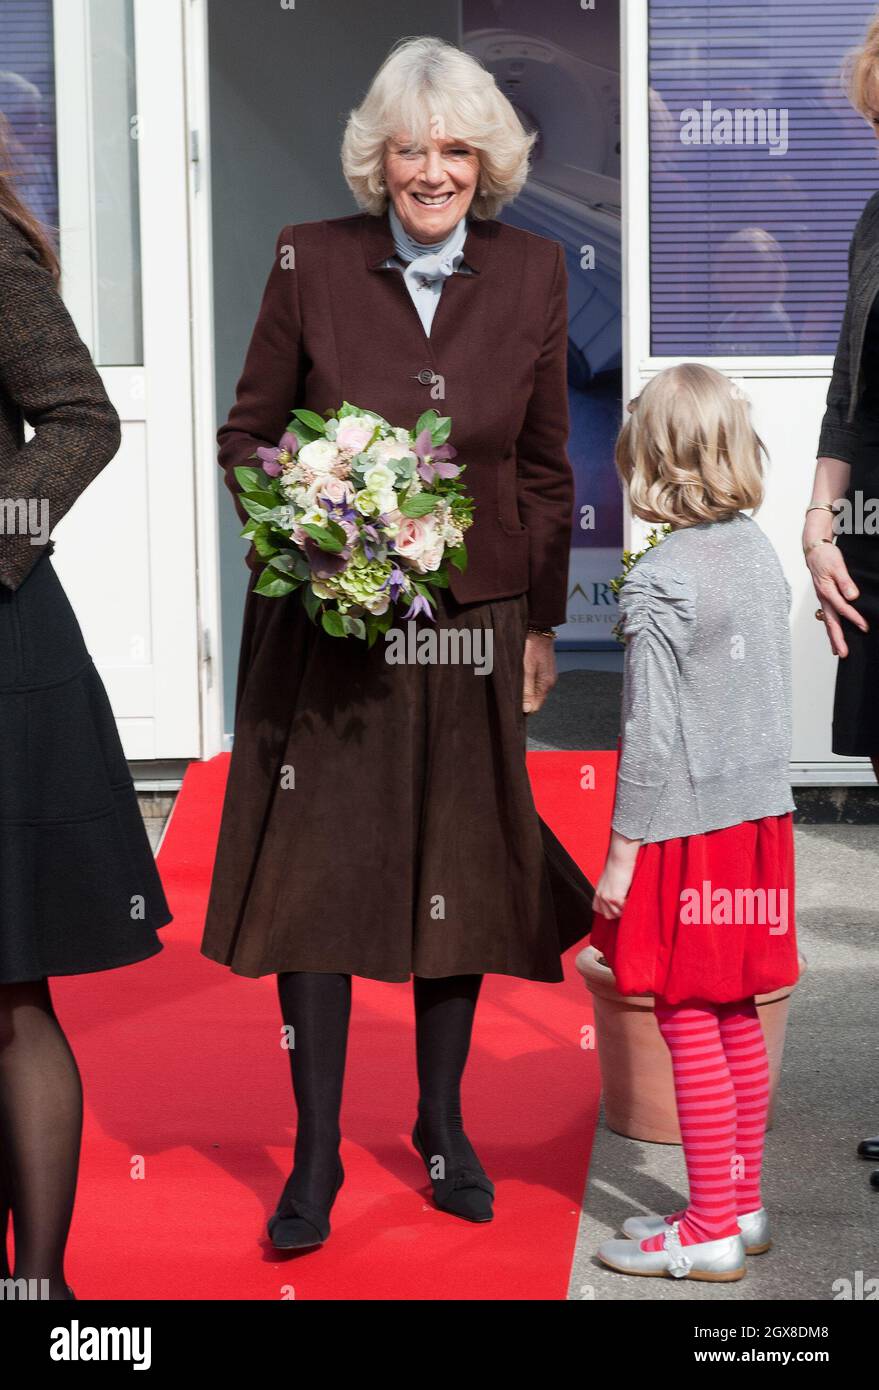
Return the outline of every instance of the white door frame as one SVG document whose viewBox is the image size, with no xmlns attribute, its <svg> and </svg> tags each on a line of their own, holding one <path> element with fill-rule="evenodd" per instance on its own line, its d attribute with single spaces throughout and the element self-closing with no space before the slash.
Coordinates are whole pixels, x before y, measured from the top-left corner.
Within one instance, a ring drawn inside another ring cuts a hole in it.
<svg viewBox="0 0 879 1390">
<path fill-rule="evenodd" d="M 621 9 L 623 144 L 622 176 L 623 318 L 623 400 L 636 396 L 650 376 L 682 359 L 653 356 L 650 350 L 650 269 L 648 0 L 622 0 Z M 776 448 L 773 462 L 791 485 L 787 498 L 770 487 L 767 510 L 757 519 L 771 534 L 794 590 L 794 702 L 818 699 L 824 708 L 820 718 L 809 709 L 808 733 L 790 765 L 793 785 L 874 785 L 875 779 L 869 760 L 837 757 L 830 752 L 830 709 L 827 705 L 833 677 L 833 658 L 818 624 L 798 621 L 805 609 L 816 606 L 811 582 L 802 560 L 800 541 L 803 514 L 798 495 L 807 495 L 812 480 L 809 459 L 795 458 Z M 816 377 L 815 390 L 823 399 L 832 369 L 831 357 L 693 357 L 731 376 L 764 404 L 773 381 L 779 394 Z M 625 547 L 635 550 L 642 548 L 649 525 L 624 510 Z"/>
<path fill-rule="evenodd" d="M 198 564 L 200 684 L 202 715 L 201 758 L 209 758 L 231 745 L 224 735 L 224 696 L 220 577 L 219 522 L 217 479 L 215 336 L 214 328 L 208 13 L 207 0 L 179 0 L 182 10 L 186 89 L 186 143 L 187 149 L 192 358 L 193 451 L 196 497 L 196 535 Z"/>
<path fill-rule="evenodd" d="M 148 633 L 131 635 L 132 645 L 148 649 L 148 656 L 101 667 L 129 758 L 159 761 L 201 756 L 203 737 L 199 662 L 195 487 L 192 468 L 193 432 L 186 128 L 183 29 L 180 0 L 133 0 L 136 74 L 136 130 L 139 177 L 139 227 L 142 283 L 143 365 L 98 367 L 123 426 L 123 456 L 128 447 L 144 478 L 138 580 L 141 595 L 148 589 Z M 54 0 L 54 18 L 61 247 L 65 300 L 85 342 L 95 351 L 97 291 L 88 0 Z M 111 511 L 112 498 L 102 477 L 71 519 L 75 531 L 88 511 L 88 530 Z M 81 534 L 75 551 L 65 560 L 71 571 L 90 562 L 94 582 L 100 582 L 99 554 L 94 544 L 84 556 Z"/>
</svg>

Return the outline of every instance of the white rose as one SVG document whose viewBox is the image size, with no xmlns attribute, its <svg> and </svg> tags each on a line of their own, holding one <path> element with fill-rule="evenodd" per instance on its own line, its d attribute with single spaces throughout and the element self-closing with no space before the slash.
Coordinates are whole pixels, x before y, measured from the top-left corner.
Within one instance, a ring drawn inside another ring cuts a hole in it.
<svg viewBox="0 0 879 1390">
<path fill-rule="evenodd" d="M 385 463 L 388 459 L 400 460 L 412 454 L 412 448 L 408 442 L 404 443 L 394 440 L 380 440 L 369 449 L 369 457 L 374 459 L 379 463 Z"/>
<path fill-rule="evenodd" d="M 297 456 L 298 460 L 316 474 L 325 474 L 330 472 L 333 464 L 338 460 L 338 450 L 334 442 L 324 439 L 318 439 L 303 446 Z"/>
<path fill-rule="evenodd" d="M 363 475 L 365 488 L 375 496 L 393 489 L 396 481 L 396 474 L 382 462 L 377 462 L 365 470 Z"/>
</svg>

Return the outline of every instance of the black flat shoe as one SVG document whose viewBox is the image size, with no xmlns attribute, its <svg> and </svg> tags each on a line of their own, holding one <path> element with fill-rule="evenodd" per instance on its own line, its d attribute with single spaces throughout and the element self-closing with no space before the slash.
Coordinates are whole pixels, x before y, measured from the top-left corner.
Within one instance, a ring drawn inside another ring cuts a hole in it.
<svg viewBox="0 0 879 1390">
<path fill-rule="evenodd" d="M 337 1179 L 328 1210 L 324 1211 L 315 1205 L 294 1196 L 287 1195 L 286 1186 L 275 1212 L 269 1220 L 267 1228 L 268 1236 L 275 1248 L 280 1250 L 309 1249 L 320 1247 L 328 1238 L 330 1233 L 329 1213 L 344 1179 L 344 1170 L 340 1159 Z M 287 1186 L 292 1182 L 292 1173 Z"/>
<path fill-rule="evenodd" d="M 431 1175 L 431 1166 L 420 1135 L 419 1126 L 417 1120 L 412 1133 L 413 1145 L 425 1164 L 432 1185 L 434 1201 L 438 1208 L 471 1222 L 484 1223 L 493 1220 L 493 1202 L 495 1188 L 481 1167 L 461 1165 L 451 1169 L 444 1179 L 434 1179 Z"/>
<path fill-rule="evenodd" d="M 872 1171 L 869 1181 L 871 1186 L 875 1189 L 879 1191 L 879 1169 Z"/>
<path fill-rule="evenodd" d="M 879 1160 L 879 1137 L 873 1137 L 861 1141 L 858 1146 L 857 1151 L 858 1156 L 865 1159 L 869 1159 L 874 1161 Z"/>
</svg>

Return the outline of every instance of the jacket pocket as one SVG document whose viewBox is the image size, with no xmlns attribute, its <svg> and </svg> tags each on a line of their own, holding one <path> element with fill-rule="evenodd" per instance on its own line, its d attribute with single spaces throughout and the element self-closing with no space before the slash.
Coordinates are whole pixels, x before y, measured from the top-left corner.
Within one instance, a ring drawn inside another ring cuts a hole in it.
<svg viewBox="0 0 879 1390">
<path fill-rule="evenodd" d="M 502 530 L 507 534 L 512 536 L 524 534 L 528 530 L 522 523 L 518 508 L 518 481 L 515 456 L 509 456 L 501 461 L 499 466 L 497 502 L 498 506 L 498 520 Z"/>
</svg>

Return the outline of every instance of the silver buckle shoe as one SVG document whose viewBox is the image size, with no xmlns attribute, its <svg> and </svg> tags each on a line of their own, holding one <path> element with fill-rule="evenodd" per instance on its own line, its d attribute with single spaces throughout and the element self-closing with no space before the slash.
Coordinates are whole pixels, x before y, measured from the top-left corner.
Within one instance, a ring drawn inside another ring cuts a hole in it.
<svg viewBox="0 0 879 1390">
<path fill-rule="evenodd" d="M 675 1222 L 666 1232 L 662 1248 L 655 1251 L 643 1251 L 638 1243 L 632 1240 L 612 1240 L 601 1243 L 597 1253 L 599 1259 L 610 1268 L 622 1273 L 650 1277 L 669 1277 L 721 1282 L 736 1281 L 745 1275 L 745 1247 L 741 1235 L 693 1244 L 683 1247 L 680 1242 L 679 1223 Z"/>
<path fill-rule="evenodd" d="M 764 1253 L 770 1249 L 772 1244 L 768 1213 L 763 1206 L 757 1210 L 738 1217 L 738 1224 L 745 1246 L 745 1255 L 755 1255 Z M 633 1240 L 640 1241 L 660 1233 L 671 1226 L 662 1216 L 630 1217 L 623 1223 L 622 1230 L 625 1236 Z"/>
</svg>

